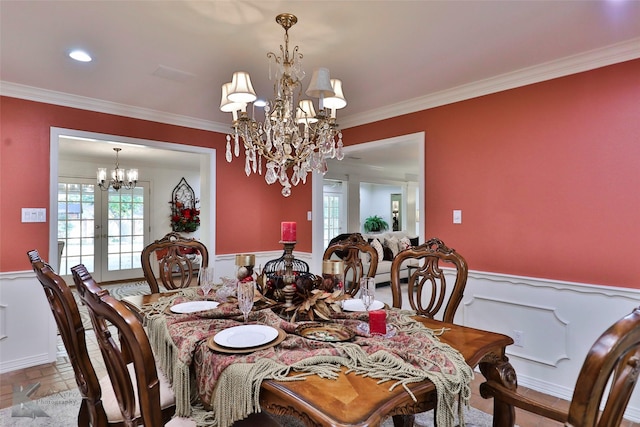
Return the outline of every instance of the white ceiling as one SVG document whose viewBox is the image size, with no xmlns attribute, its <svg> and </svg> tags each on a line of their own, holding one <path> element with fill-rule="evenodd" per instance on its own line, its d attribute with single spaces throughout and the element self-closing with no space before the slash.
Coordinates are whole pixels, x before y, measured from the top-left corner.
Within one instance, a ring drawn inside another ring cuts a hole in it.
<svg viewBox="0 0 640 427">
<path fill-rule="evenodd" d="M 213 129 L 228 129 L 230 115 L 219 112 L 220 88 L 237 69 L 249 71 L 258 96 L 270 97 L 272 91 L 266 52 L 278 52 L 284 32 L 273 19 L 280 12 L 297 14 L 299 22 L 290 31 L 290 46 L 299 45 L 308 77 L 316 66 L 328 66 L 332 77 L 341 79 L 349 105 L 339 112 L 339 122 L 345 127 L 423 107 L 423 100 L 482 82 L 488 82 L 548 64 L 607 48 L 620 57 L 640 57 L 640 1 L 626 0 L 594 1 L 215 1 L 192 0 L 154 1 L 4 1 L 0 2 L 0 91 L 7 96 L 19 91 L 37 99 L 57 99 L 71 104 L 135 115 L 144 112 L 149 118 L 190 120 Z M 67 57 L 68 50 L 79 47 L 90 51 L 95 61 L 80 64 Z M 175 72 L 173 79 L 153 74 L 160 68 Z M 552 78 L 539 71 L 535 79 Z"/>
<path fill-rule="evenodd" d="M 182 151 L 164 149 L 141 144 L 133 144 L 122 141 L 116 138 L 114 140 L 96 139 L 91 138 L 87 139 L 73 137 L 61 136 L 58 141 L 58 155 L 60 159 L 81 162 L 95 162 L 110 170 L 114 169 L 116 154 L 112 149 L 119 148 L 123 150 L 118 154 L 120 167 L 126 169 L 147 166 L 158 168 L 187 169 L 200 169 L 201 158 L 199 154 Z"/>
</svg>

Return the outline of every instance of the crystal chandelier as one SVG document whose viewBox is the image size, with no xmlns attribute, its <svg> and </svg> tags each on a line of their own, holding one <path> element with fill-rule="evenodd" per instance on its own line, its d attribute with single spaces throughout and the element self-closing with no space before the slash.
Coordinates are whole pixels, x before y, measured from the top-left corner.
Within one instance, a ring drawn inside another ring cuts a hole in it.
<svg viewBox="0 0 640 427">
<path fill-rule="evenodd" d="M 231 82 L 222 85 L 222 96 L 220 108 L 223 112 L 231 112 L 233 116 L 232 135 L 227 135 L 225 158 L 229 162 L 240 154 L 240 138 L 244 146 L 245 156 L 245 172 L 248 176 L 252 173 L 262 174 L 265 161 L 265 180 L 269 185 L 279 181 L 282 186 L 282 195 L 286 197 L 291 194 L 291 186 L 306 182 L 307 173 L 311 171 L 327 173 L 326 157 L 340 160 L 344 158 L 342 136 L 336 121 L 336 110 L 345 107 L 347 103 L 342 91 L 342 81 L 330 78 L 328 68 L 320 68 L 314 71 L 306 95 L 319 99 L 317 114 L 311 100 L 302 98 L 301 80 L 306 76 L 301 64 L 303 56 L 296 46 L 290 54 L 288 30 L 297 22 L 297 17 L 287 12 L 276 16 L 276 22 L 285 30 L 284 45 L 280 45 L 280 55 L 270 52 L 266 55 L 269 60 L 269 78 L 272 79 L 271 66 L 275 63 L 274 99 L 264 103 L 265 121 L 260 122 L 247 114 L 247 104 L 258 106 L 257 97 L 247 72 L 239 71 L 234 73 Z"/>
<path fill-rule="evenodd" d="M 107 181 L 107 168 L 98 168 L 97 173 L 97 183 L 101 190 L 107 191 L 110 187 L 117 191 L 121 188 L 124 188 L 128 190 L 135 188 L 138 180 L 138 169 L 131 169 L 127 171 L 119 168 L 119 160 L 118 155 L 122 148 L 112 148 L 116 153 L 115 169 L 111 173 L 111 179 Z M 127 177 L 127 181 L 125 181 L 125 173 Z"/>
</svg>

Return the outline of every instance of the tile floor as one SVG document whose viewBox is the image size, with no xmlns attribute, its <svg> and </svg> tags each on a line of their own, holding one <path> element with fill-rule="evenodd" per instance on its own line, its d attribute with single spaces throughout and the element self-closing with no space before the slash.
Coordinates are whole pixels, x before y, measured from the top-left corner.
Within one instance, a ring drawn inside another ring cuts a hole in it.
<svg viewBox="0 0 640 427">
<path fill-rule="evenodd" d="M 58 354 L 56 362 L 49 364 L 14 371 L 0 375 L 0 408 L 5 408 L 12 405 L 13 385 L 28 386 L 38 382 L 40 386 L 30 398 L 35 399 L 40 398 L 51 394 L 76 388 L 74 372 L 63 344 L 58 335 Z M 546 427 L 563 426 L 561 424 L 517 409 L 516 419 L 519 427 Z M 86 336 L 89 353 L 99 378 L 107 374 L 93 331 L 88 331 Z M 487 413 L 492 413 L 492 401 L 484 399 L 479 395 L 479 385 L 485 380 L 480 373 L 476 373 L 476 377 L 473 382 L 471 402 L 472 406 Z M 521 391 L 533 398 L 538 399 L 554 407 L 568 409 L 568 402 L 558 398 L 521 387 Z M 390 289 L 378 288 L 377 299 L 390 303 Z M 622 427 L 640 427 L 640 423 L 633 423 L 626 421 L 622 423 Z"/>
<path fill-rule="evenodd" d="M 77 388 L 74 371 L 60 336 L 58 334 L 57 351 L 57 357 L 54 363 L 42 365 L 0 374 L 0 409 L 12 406 L 12 395 L 14 386 L 30 387 L 34 384 L 39 383 L 39 388 L 29 397 L 33 400 L 56 393 Z M 98 378 L 103 377 L 107 372 L 93 331 L 88 331 L 86 336 L 88 351 Z"/>
</svg>

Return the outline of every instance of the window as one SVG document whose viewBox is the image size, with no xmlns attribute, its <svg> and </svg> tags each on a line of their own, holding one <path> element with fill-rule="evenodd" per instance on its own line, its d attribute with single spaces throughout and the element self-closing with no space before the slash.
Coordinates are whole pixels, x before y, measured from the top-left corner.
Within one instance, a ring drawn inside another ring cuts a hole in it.
<svg viewBox="0 0 640 427">
<path fill-rule="evenodd" d="M 346 215 L 343 213 L 343 186 L 341 181 L 325 180 L 323 192 L 323 241 L 325 249 L 328 245 L 330 240 L 341 233 L 343 229 L 342 224 Z"/>
</svg>

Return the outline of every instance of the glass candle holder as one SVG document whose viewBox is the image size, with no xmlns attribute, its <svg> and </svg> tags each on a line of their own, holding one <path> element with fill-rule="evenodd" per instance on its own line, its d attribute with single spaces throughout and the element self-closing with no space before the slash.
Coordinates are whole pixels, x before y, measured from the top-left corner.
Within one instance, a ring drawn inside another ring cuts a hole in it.
<svg viewBox="0 0 640 427">
<path fill-rule="evenodd" d="M 344 262 L 341 260 L 324 260 L 323 265 L 322 278 L 323 276 L 322 287 L 325 291 L 330 292 L 340 290 L 338 291 L 344 292 Z"/>
</svg>

